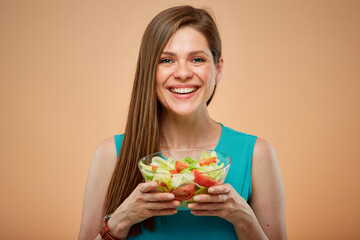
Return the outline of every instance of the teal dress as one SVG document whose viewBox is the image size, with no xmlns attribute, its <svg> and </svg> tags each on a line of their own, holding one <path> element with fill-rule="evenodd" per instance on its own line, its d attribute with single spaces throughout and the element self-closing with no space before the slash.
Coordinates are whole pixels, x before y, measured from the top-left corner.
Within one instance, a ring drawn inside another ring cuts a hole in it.
<svg viewBox="0 0 360 240">
<path fill-rule="evenodd" d="M 175 215 L 154 217 L 155 229 L 153 232 L 143 228 L 141 234 L 135 237 L 128 237 L 128 239 L 174 240 L 189 240 L 210 239 L 233 240 L 237 238 L 233 225 L 229 222 L 222 218 L 214 216 L 194 216 L 188 211 L 179 211 Z M 214 150 L 226 153 L 233 159 L 225 182 L 231 184 L 234 189 L 248 202 L 252 194 L 251 177 L 251 170 L 253 151 L 257 137 L 255 136 L 239 132 L 222 125 L 222 132 L 219 142 Z M 115 135 L 115 139 L 117 154 L 119 153 L 123 137 L 123 135 Z"/>
</svg>

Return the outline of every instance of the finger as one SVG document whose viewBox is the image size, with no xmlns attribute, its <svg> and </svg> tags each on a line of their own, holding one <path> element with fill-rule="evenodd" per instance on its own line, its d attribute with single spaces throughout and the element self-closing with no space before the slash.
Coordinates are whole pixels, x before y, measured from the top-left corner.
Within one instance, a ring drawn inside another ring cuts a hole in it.
<svg viewBox="0 0 360 240">
<path fill-rule="evenodd" d="M 230 191 L 230 187 L 226 185 L 223 185 L 213 186 L 208 189 L 208 193 L 211 194 L 222 194 L 229 193 Z"/>
<path fill-rule="evenodd" d="M 158 184 L 154 181 L 150 182 L 144 183 L 139 184 L 139 187 L 140 191 L 144 193 L 149 192 L 153 190 L 157 189 Z"/>
<path fill-rule="evenodd" d="M 166 201 L 173 200 L 175 196 L 171 193 L 152 193 L 149 192 L 142 194 L 142 199 L 145 201 L 149 202 Z"/>
<path fill-rule="evenodd" d="M 148 202 L 145 204 L 145 208 L 151 210 L 158 210 L 174 208 L 178 207 L 180 205 L 179 201 L 177 201 L 173 200 L 175 201 L 158 202 Z"/>
<path fill-rule="evenodd" d="M 188 205 L 188 208 L 192 210 L 223 210 L 224 208 L 224 204 L 222 203 L 192 203 Z"/>
<path fill-rule="evenodd" d="M 199 216 L 217 216 L 222 217 L 223 215 L 223 211 L 219 210 L 193 210 L 190 212 L 194 215 Z"/>
<path fill-rule="evenodd" d="M 218 194 L 214 195 L 206 194 L 202 194 L 194 197 L 194 201 L 199 202 L 215 202 L 213 203 L 225 202 L 228 198 L 228 194 Z"/>
<path fill-rule="evenodd" d="M 171 209 L 154 210 L 149 210 L 149 211 L 152 216 L 157 216 L 172 215 L 177 213 L 177 209 L 173 208 L 169 208 Z"/>
</svg>

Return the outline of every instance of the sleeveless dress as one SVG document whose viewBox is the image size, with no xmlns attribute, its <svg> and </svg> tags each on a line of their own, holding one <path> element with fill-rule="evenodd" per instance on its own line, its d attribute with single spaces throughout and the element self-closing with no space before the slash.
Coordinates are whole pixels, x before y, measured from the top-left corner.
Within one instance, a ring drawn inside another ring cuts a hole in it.
<svg viewBox="0 0 360 240">
<path fill-rule="evenodd" d="M 135 237 L 128 236 L 128 239 L 175 240 L 191 240 L 210 239 L 233 240 L 237 238 L 233 225 L 224 219 L 216 216 L 194 216 L 188 210 L 179 211 L 175 214 L 170 216 L 158 216 L 154 217 L 155 230 L 151 233 L 147 228 L 142 228 L 142 234 Z M 257 137 L 255 136 L 236 131 L 221 124 L 222 128 L 221 136 L 215 150 L 226 153 L 233 159 L 227 176 L 225 182 L 231 184 L 234 189 L 248 202 L 252 194 L 251 177 L 251 170 L 253 151 Z M 116 146 L 117 154 L 119 153 L 123 137 L 123 134 L 114 136 Z"/>
</svg>

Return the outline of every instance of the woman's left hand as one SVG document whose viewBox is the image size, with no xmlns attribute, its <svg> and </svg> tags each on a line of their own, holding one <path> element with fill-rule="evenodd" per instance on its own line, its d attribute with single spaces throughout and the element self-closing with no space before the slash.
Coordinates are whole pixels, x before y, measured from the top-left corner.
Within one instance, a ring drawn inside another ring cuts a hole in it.
<svg viewBox="0 0 360 240">
<path fill-rule="evenodd" d="M 230 184 L 222 184 L 224 185 L 213 186 L 208 189 L 208 194 L 204 194 L 198 195 L 194 197 L 195 202 L 188 205 L 191 210 L 191 213 L 198 216 L 217 216 L 221 217 L 230 222 L 235 226 L 240 224 L 245 227 L 246 227 L 252 222 L 254 215 L 253 211 L 249 205 L 234 189 Z"/>
</svg>

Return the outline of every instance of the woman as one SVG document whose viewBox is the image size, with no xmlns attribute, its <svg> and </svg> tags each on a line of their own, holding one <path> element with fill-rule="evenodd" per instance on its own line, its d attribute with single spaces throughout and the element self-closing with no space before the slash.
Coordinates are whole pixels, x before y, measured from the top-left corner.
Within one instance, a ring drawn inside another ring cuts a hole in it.
<svg viewBox="0 0 360 240">
<path fill-rule="evenodd" d="M 206 11 L 188 6 L 181 6 L 168 9 L 157 15 L 151 22 L 144 33 L 139 55 L 125 133 L 105 140 L 97 149 L 90 170 L 86 187 L 82 220 L 79 239 L 122 239 L 126 237 L 137 239 L 286 239 L 284 204 L 284 196 L 281 176 L 274 151 L 270 144 L 262 139 L 230 129 L 215 121 L 208 114 L 207 107 L 221 78 L 223 63 L 220 37 L 214 21 Z M 224 185 L 209 187 L 209 194 L 199 195 L 195 198 L 195 203 L 189 204 L 190 211 L 176 211 L 179 204 L 172 193 L 153 193 L 157 186 L 156 182 L 142 183 L 143 179 L 137 166 L 138 159 L 157 151 L 177 148 L 201 148 L 216 149 L 229 154 L 234 159 Z"/>
</svg>

